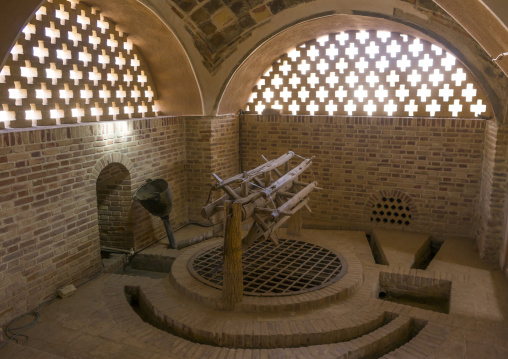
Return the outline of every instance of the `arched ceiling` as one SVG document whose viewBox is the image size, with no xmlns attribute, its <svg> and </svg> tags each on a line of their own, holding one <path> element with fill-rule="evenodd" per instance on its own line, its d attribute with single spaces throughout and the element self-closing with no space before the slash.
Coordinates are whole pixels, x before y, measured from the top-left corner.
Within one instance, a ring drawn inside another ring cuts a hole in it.
<svg viewBox="0 0 508 359">
<path fill-rule="evenodd" d="M 507 92 L 508 56 L 495 64 L 491 58 L 508 50 L 508 26 L 502 22 L 507 21 L 508 15 L 504 13 L 507 7 L 504 0 L 343 0 L 339 2 L 335 0 L 108 0 L 83 0 L 87 4 L 99 7 L 105 15 L 124 28 L 133 39 L 148 63 L 159 92 L 167 105 L 164 112 L 170 114 L 199 114 L 212 115 L 238 111 L 238 102 L 225 98 L 231 96 L 239 98 L 237 90 L 232 84 L 236 81 L 245 87 L 250 86 L 239 76 L 244 66 L 252 66 L 252 60 L 257 56 L 264 59 L 257 50 L 265 49 L 271 38 L 286 38 L 287 43 L 279 43 L 279 47 L 302 40 L 297 35 L 291 36 L 291 31 L 306 21 L 334 15 L 356 15 L 358 19 L 379 18 L 409 27 L 442 43 L 459 57 L 473 72 L 485 86 L 490 88 L 490 97 L 498 119 L 505 117 Z M 0 59 L 4 59 L 19 32 L 30 16 L 40 4 L 41 0 L 19 0 L 15 2 L 3 1 L 0 13 Z"/>
</svg>

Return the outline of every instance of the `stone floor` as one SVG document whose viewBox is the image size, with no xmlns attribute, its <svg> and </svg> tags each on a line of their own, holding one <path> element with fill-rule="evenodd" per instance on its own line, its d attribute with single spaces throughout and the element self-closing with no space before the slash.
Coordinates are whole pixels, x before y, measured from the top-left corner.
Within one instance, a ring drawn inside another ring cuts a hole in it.
<svg viewBox="0 0 508 359">
<path fill-rule="evenodd" d="M 473 241 L 448 239 L 425 270 L 412 268 L 428 242 L 427 237 L 406 232 L 378 231 L 372 234 L 373 242 L 377 243 L 388 264 L 376 264 L 364 232 L 304 230 L 300 239 L 350 254 L 351 262 L 358 262 L 361 269 L 360 282 L 347 296 L 327 296 L 331 300 L 317 308 L 295 309 L 281 301 L 275 312 L 251 311 L 246 303 L 234 312 L 224 312 L 201 303 L 199 298 L 191 299 L 187 292 L 199 291 L 200 284 L 177 279 L 178 263 L 200 246 L 207 246 L 210 241 L 192 245 L 180 251 L 169 250 L 164 243 L 158 243 L 141 253 L 145 260 L 161 256 L 174 263 L 174 273 L 158 274 L 151 277 L 145 273 L 134 275 L 107 273 L 78 288 L 74 296 L 55 300 L 39 309 L 40 321 L 23 332 L 29 339 L 21 338 L 19 344 L 11 342 L 0 349 L 0 358 L 277 358 L 446 358 L 508 358 L 508 281 L 495 266 L 480 262 Z M 411 302 L 380 300 L 378 293 L 391 285 L 407 289 L 424 287 L 429 291 L 449 284 L 451 289 L 448 313 L 439 312 Z M 178 336 L 156 328 L 142 320 L 131 307 L 125 296 L 125 286 L 142 289 L 146 300 L 153 304 L 156 314 L 175 326 L 180 325 L 182 335 Z M 371 350 L 388 344 L 396 331 L 403 331 L 406 324 L 414 320 L 427 322 L 425 328 L 398 349 L 377 355 Z M 369 329 L 368 334 L 354 336 L 351 331 L 383 314 L 396 318 L 378 329 Z M 218 341 L 237 340 L 239 345 L 220 346 L 193 342 L 189 339 L 201 333 L 204 339 L 207 332 L 215 332 Z M 189 286 L 189 291 L 178 291 L 175 283 Z M 177 233 L 177 240 L 191 242 L 181 233 Z M 305 298 L 314 299 L 319 293 L 310 291 Z M 300 346 L 293 344 L 307 340 L 309 345 Z M 344 340 L 333 341 L 342 336 Z"/>
</svg>

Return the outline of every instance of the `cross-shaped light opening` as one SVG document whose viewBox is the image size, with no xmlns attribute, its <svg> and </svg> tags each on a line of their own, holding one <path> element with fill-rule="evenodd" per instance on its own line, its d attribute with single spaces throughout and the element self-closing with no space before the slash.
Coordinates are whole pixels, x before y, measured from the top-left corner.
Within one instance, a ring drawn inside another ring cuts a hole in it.
<svg viewBox="0 0 508 359">
<path fill-rule="evenodd" d="M 89 89 L 89 88 L 88 84 L 85 84 L 83 89 L 80 90 L 80 97 L 85 100 L 85 103 L 89 105 L 90 101 L 93 97 L 93 91 Z"/>
<path fill-rule="evenodd" d="M 88 53 L 88 49 L 85 47 L 83 47 L 83 51 L 78 53 L 78 60 L 82 62 L 83 62 L 84 67 L 87 67 L 89 62 L 92 62 L 92 54 L 90 54 Z"/>
<path fill-rule="evenodd" d="M 315 58 L 319 58 L 319 53 L 320 55 L 319 49 L 315 48 L 317 47 L 313 45 L 311 45 L 309 49 L 308 51 L 307 49 L 307 56 L 313 61 L 314 61 L 317 59 Z"/>
<path fill-rule="evenodd" d="M 327 50 L 326 48 L 326 55 L 330 60 L 334 60 L 334 59 L 337 55 L 338 57 L 339 51 L 336 47 L 335 49 L 335 44 L 330 44 L 330 46 Z"/>
<path fill-rule="evenodd" d="M 358 83 L 359 79 L 358 75 L 357 77 L 354 71 L 351 71 L 349 75 L 347 76 L 346 77 L 346 81 L 345 81 L 349 86 L 350 88 L 354 88 L 356 83 Z"/>
<path fill-rule="evenodd" d="M 93 66 L 93 71 L 89 72 L 89 80 L 94 82 L 94 86 L 98 86 L 99 80 L 100 82 L 102 78 L 102 74 L 98 71 L 97 67 Z"/>
<path fill-rule="evenodd" d="M 413 99 L 411 99 L 409 103 L 404 106 L 404 111 L 408 113 L 408 115 L 412 117 L 418 110 L 418 105 L 415 104 L 415 100 Z"/>
<path fill-rule="evenodd" d="M 376 45 L 375 41 L 371 41 L 369 46 L 365 48 L 365 51 L 368 56 L 372 59 L 379 53 L 379 46 Z"/>
<path fill-rule="evenodd" d="M 283 79 L 277 74 L 275 74 L 273 78 L 271 80 L 271 85 L 274 86 L 275 89 L 279 89 L 279 88 L 283 83 Z"/>
<path fill-rule="evenodd" d="M 282 93 L 281 91 L 280 96 L 283 100 L 283 102 L 288 102 L 288 99 L 292 97 L 292 92 L 287 90 L 289 89 L 286 87 L 284 87 Z"/>
<path fill-rule="evenodd" d="M 319 102 L 324 102 L 327 97 L 328 99 L 328 90 L 325 90 L 325 87 L 321 86 L 317 92 L 316 91 L 316 96 L 319 100 Z"/>
<path fill-rule="evenodd" d="M 444 81 L 444 75 L 440 73 L 439 69 L 435 69 L 433 73 L 429 75 L 429 80 L 432 84 L 434 86 L 438 86 L 440 82 Z"/>
<path fill-rule="evenodd" d="M 122 85 L 119 85 L 118 90 L 116 92 L 116 98 L 119 99 L 122 104 L 127 96 L 127 92 L 124 89 Z"/>
<path fill-rule="evenodd" d="M 355 111 L 356 111 L 357 107 L 357 105 L 352 101 L 354 100 L 348 100 L 348 103 L 344 106 L 344 110 L 348 113 L 349 116 L 352 116 Z"/>
<path fill-rule="evenodd" d="M 69 12 L 65 11 L 64 5 L 60 3 L 59 8 L 59 9 L 55 11 L 55 17 L 60 20 L 60 25 L 64 26 L 66 21 L 70 20 L 69 19 Z"/>
<path fill-rule="evenodd" d="M 309 102 L 311 103 L 306 106 L 306 110 L 311 114 L 309 115 L 313 115 L 316 114 L 314 113 L 319 111 L 319 106 L 315 104 L 314 100 Z"/>
<path fill-rule="evenodd" d="M 472 104 L 470 107 L 471 112 L 473 112 L 475 117 L 477 117 L 483 113 L 486 112 L 487 107 L 486 106 L 481 99 L 478 99 L 476 104 Z"/>
<path fill-rule="evenodd" d="M 416 39 L 418 38 L 414 39 L 413 43 L 408 46 L 409 52 L 411 52 L 413 56 L 414 57 L 418 57 L 419 53 L 423 51 L 423 45 L 420 41 L 420 39 Z"/>
<path fill-rule="evenodd" d="M 377 111 L 377 105 L 373 103 L 373 100 L 369 100 L 368 103 L 363 106 L 364 111 L 366 112 L 368 116 L 372 116 L 373 113 Z"/>
<path fill-rule="evenodd" d="M 392 39 L 391 43 L 387 47 L 387 51 L 390 55 L 392 58 L 396 57 L 399 52 L 401 52 L 401 45 L 399 45 L 395 39 Z"/>
<path fill-rule="evenodd" d="M 335 104 L 334 104 L 333 100 L 329 100 L 329 102 L 325 107 L 325 111 L 329 113 L 327 114 L 331 116 L 338 110 L 338 106 Z"/>
<path fill-rule="evenodd" d="M 421 76 L 415 68 L 410 75 L 407 76 L 407 80 L 410 82 L 411 86 L 415 87 L 415 86 L 421 82 Z"/>
<path fill-rule="evenodd" d="M 386 56 L 382 56 L 380 60 L 376 61 L 376 68 L 380 71 L 378 72 L 383 73 L 389 66 L 389 62 L 386 58 Z"/>
<path fill-rule="evenodd" d="M 354 59 L 354 58 L 359 52 L 358 48 L 356 47 L 354 43 L 351 42 L 348 48 L 345 49 L 345 53 L 348 57 L 349 55 L 349 59 Z"/>
<path fill-rule="evenodd" d="M 463 96 L 466 100 L 466 102 L 472 102 L 474 96 L 475 97 L 477 93 L 477 92 L 472 83 L 468 83 L 466 87 L 467 88 L 462 89 L 462 98 Z"/>
<path fill-rule="evenodd" d="M 369 85 L 370 87 L 374 87 L 379 81 L 379 76 L 376 75 L 374 71 L 371 71 L 369 75 L 366 77 L 366 81 Z"/>
<path fill-rule="evenodd" d="M 458 113 L 461 112 L 462 112 L 463 107 L 464 106 L 460 104 L 460 100 L 459 99 L 455 99 L 453 104 L 450 104 L 449 106 L 449 110 L 452 114 L 453 117 L 458 117 Z"/>
<path fill-rule="evenodd" d="M 348 97 L 347 96 L 347 91 L 346 89 L 345 91 L 343 86 L 339 86 L 335 93 L 336 98 L 340 101 L 338 102 L 344 102 L 344 98 Z"/>
<path fill-rule="evenodd" d="M 70 99 L 71 99 L 75 96 L 74 95 L 73 91 L 69 89 L 69 85 L 68 84 L 64 84 L 64 88 L 59 90 L 59 95 L 60 99 L 64 100 L 66 105 L 69 105 Z"/>
<path fill-rule="evenodd" d="M 384 110 L 387 114 L 388 116 L 392 116 L 393 114 L 397 112 L 398 106 L 397 108 L 397 104 L 395 104 L 393 100 L 389 100 L 389 102 L 388 103 L 384 105 Z"/>
<path fill-rule="evenodd" d="M 302 103 L 306 102 L 306 101 L 310 96 L 310 92 L 306 90 L 306 88 L 304 85 L 298 93 L 298 99 L 299 97 Z"/>
<path fill-rule="evenodd" d="M 427 88 L 427 84 L 422 84 L 421 89 L 420 87 L 417 91 L 417 96 L 420 97 L 420 98 L 422 102 L 426 102 L 427 98 L 430 97 L 431 97 L 431 90 Z"/>
<path fill-rule="evenodd" d="M 72 52 L 67 48 L 67 44 L 63 43 L 62 46 L 62 48 L 57 50 L 57 58 L 61 60 L 64 65 L 67 65 L 67 61 L 72 59 Z"/>
<path fill-rule="evenodd" d="M 354 96 L 360 103 L 363 102 L 364 99 L 368 97 L 368 91 L 364 89 L 363 85 L 360 85 L 354 92 Z"/>
<path fill-rule="evenodd" d="M 104 83 L 101 90 L 99 90 L 99 98 L 103 99 L 104 101 L 104 103 L 108 103 L 108 101 L 111 97 L 111 92 Z"/>
<path fill-rule="evenodd" d="M 365 44 L 366 40 L 369 39 L 370 35 L 369 32 L 365 31 L 366 30 L 362 30 L 357 32 L 356 33 L 356 38 L 361 44 Z"/>
<path fill-rule="evenodd" d="M 58 79 L 61 79 L 62 77 L 62 70 L 61 70 L 57 68 L 55 63 L 50 63 L 50 67 L 46 69 L 46 78 L 52 80 L 52 85 L 56 85 L 58 83 Z"/>
<path fill-rule="evenodd" d="M 359 70 L 360 73 L 364 73 L 365 71 L 369 66 L 369 62 L 367 60 L 366 62 L 364 57 L 360 57 L 360 58 L 355 64 L 355 68 Z"/>
<path fill-rule="evenodd" d="M 319 74 L 324 74 L 328 71 L 329 67 L 328 61 L 327 63 L 325 59 L 321 59 L 319 63 L 317 65 L 317 70 L 321 73 Z"/>
<path fill-rule="evenodd" d="M 36 89 L 36 98 L 42 100 L 42 105 L 47 105 L 48 101 L 48 99 L 52 98 L 52 91 L 48 89 L 47 88 L 46 83 L 40 83 L 41 87 L 40 89 Z"/>
<path fill-rule="evenodd" d="M 100 45 L 101 41 L 101 39 L 97 34 L 95 30 L 93 30 L 92 33 L 93 34 L 89 36 L 88 41 L 90 45 L 92 45 L 94 50 L 97 50 L 98 45 Z"/>
<path fill-rule="evenodd" d="M 301 79 L 295 74 L 297 73 L 293 73 L 293 75 L 289 80 L 289 84 L 291 85 L 293 89 L 297 88 L 300 83 L 301 83 Z"/>
<path fill-rule="evenodd" d="M 306 60 L 302 60 L 302 61 L 298 66 L 298 71 L 303 75 L 307 74 L 305 73 L 310 70 L 310 64 L 307 63 Z"/>
<path fill-rule="evenodd" d="M 326 82 L 329 86 L 330 88 L 334 88 L 336 84 L 340 83 L 339 82 L 339 76 L 338 78 L 332 70 L 326 78 Z"/>
<path fill-rule="evenodd" d="M 339 70 L 339 73 L 343 74 L 346 69 L 347 69 L 349 64 L 347 62 L 346 63 L 344 58 L 340 58 L 340 59 L 336 64 L 336 69 Z"/>
<path fill-rule="evenodd" d="M 60 38 L 60 30 L 55 28 L 55 24 L 54 22 L 50 22 L 50 27 L 46 27 L 45 30 L 45 35 L 51 39 L 51 44 L 56 44 L 56 39 L 59 38 Z"/>
<path fill-rule="evenodd" d="M 395 70 L 391 70 L 390 74 L 386 77 L 386 81 L 389 83 L 390 87 L 395 87 L 396 83 L 400 82 L 399 81 L 400 77 Z"/>
<path fill-rule="evenodd" d="M 112 67 L 110 73 L 107 74 L 107 81 L 111 83 L 111 86 L 114 86 L 117 81 L 119 80 L 119 76 L 118 75 Z"/>
<path fill-rule="evenodd" d="M 388 91 L 384 88 L 383 84 L 382 86 L 381 84 L 375 92 L 375 96 L 379 101 L 380 102 L 384 102 L 384 101 L 388 96 Z"/>
<path fill-rule="evenodd" d="M 20 76 L 27 79 L 27 84 L 33 84 L 33 79 L 37 77 L 38 75 L 38 71 L 36 67 L 32 67 L 30 62 L 29 60 L 25 60 L 25 66 L 20 68 Z"/>
<path fill-rule="evenodd" d="M 439 97 L 442 97 L 444 102 L 448 102 L 451 96 L 452 98 L 454 94 L 454 89 L 451 89 L 449 84 L 444 84 L 442 89 L 439 90 Z"/>
<path fill-rule="evenodd" d="M 268 86 L 263 93 L 263 96 L 264 100 L 268 103 L 270 103 L 272 98 L 274 97 L 274 93 Z"/>
<path fill-rule="evenodd" d="M 89 25 L 91 24 L 90 19 L 90 18 L 86 16 L 86 12 L 83 10 L 81 10 L 81 15 L 78 15 L 77 18 L 77 23 L 80 24 L 82 29 L 85 30 L 86 30 Z"/>
<path fill-rule="evenodd" d="M 399 89 L 396 90 L 396 97 L 400 99 L 399 100 L 400 102 L 404 102 L 405 98 L 409 97 L 409 90 L 405 88 L 405 84 L 401 84 L 399 88 Z M 413 102 L 415 101 L 413 100 L 412 100 Z"/>
<path fill-rule="evenodd" d="M 429 54 L 425 54 L 423 59 L 420 59 L 418 62 L 419 67 L 422 68 L 423 71 L 426 72 L 430 69 L 429 68 L 433 66 L 433 59 L 430 58 Z"/>
<path fill-rule="evenodd" d="M 318 83 L 319 85 L 320 77 L 316 76 L 316 74 L 315 73 L 311 73 L 307 78 L 307 82 L 310 86 L 311 88 L 315 88 Z"/>
<path fill-rule="evenodd" d="M 426 112 L 428 112 L 432 118 L 433 117 L 434 117 L 436 113 L 440 111 L 441 109 L 441 105 L 437 103 L 437 99 L 433 99 L 431 103 L 431 104 L 426 105 Z"/>
</svg>

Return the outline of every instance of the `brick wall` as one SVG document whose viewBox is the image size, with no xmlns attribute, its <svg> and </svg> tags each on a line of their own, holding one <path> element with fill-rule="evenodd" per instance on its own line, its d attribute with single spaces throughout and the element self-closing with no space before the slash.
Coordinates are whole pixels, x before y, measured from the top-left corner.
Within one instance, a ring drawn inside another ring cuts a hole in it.
<svg viewBox="0 0 508 359">
<path fill-rule="evenodd" d="M 453 236 L 474 237 L 476 227 L 475 210 L 480 194 L 485 121 L 445 119 L 330 117 L 292 116 L 266 116 L 246 115 L 241 121 L 241 137 L 242 169 L 247 170 L 262 163 L 261 154 L 272 159 L 289 150 L 305 157 L 316 156 L 310 172 L 302 178 L 308 181 L 316 179 L 323 190 L 312 195 L 311 206 L 313 213 L 304 215 L 304 220 L 307 225 L 352 229 L 366 229 L 379 224 L 372 224 L 364 209 L 370 198 L 381 191 L 395 190 L 410 196 L 418 213 L 409 226 L 394 225 L 390 228 L 429 233 L 435 238 L 442 239 Z"/>
<path fill-rule="evenodd" d="M 211 185 L 217 182 L 212 173 L 224 179 L 239 173 L 238 135 L 239 131 L 237 116 L 226 115 L 217 117 L 204 117 L 188 118 L 186 123 L 187 153 L 187 188 L 189 208 L 188 216 L 190 221 L 204 222 L 201 214 L 201 209 L 207 202 Z M 215 192 L 210 194 L 212 199 L 216 198 L 222 194 Z"/>
<path fill-rule="evenodd" d="M 185 161 L 185 121 L 181 118 L 154 119 L 17 131 L 0 131 L 0 325 L 19 314 L 31 309 L 55 293 L 55 289 L 69 283 L 79 285 L 101 271 L 96 184 L 102 170 L 112 163 L 120 163 L 129 171 L 131 180 L 131 193 L 147 178 L 165 178 L 169 182 L 174 194 L 174 204 L 170 219 L 176 228 L 187 220 Z M 165 236 L 162 221 L 149 215 L 139 204 L 133 203 L 129 209 L 130 220 L 135 224 L 134 245 L 136 249 Z"/>
<path fill-rule="evenodd" d="M 505 243 L 503 248 L 503 241 L 506 241 L 505 235 L 506 231 L 506 209 L 507 207 L 506 196 L 508 192 L 508 182 L 507 178 L 508 168 L 508 126 L 489 122 L 486 129 L 484 159 L 484 177 L 482 183 L 482 189 L 480 205 L 481 209 L 480 214 L 480 223 L 477 235 L 477 241 L 482 258 L 495 262 L 499 261 L 504 262 L 504 254 L 500 256 L 500 250 L 507 248 Z"/>
</svg>

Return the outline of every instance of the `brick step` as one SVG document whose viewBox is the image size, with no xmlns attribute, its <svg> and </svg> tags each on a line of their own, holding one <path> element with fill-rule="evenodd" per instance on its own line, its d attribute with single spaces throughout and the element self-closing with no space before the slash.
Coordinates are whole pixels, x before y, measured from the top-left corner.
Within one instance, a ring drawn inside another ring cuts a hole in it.
<svg viewBox="0 0 508 359">
<path fill-rule="evenodd" d="M 347 273 L 338 281 L 318 290 L 289 296 L 263 297 L 244 295 L 242 302 L 237 305 L 237 310 L 245 312 L 262 312 L 269 311 L 314 309 L 338 300 L 344 299 L 352 295 L 363 283 L 363 270 L 360 260 L 347 248 L 333 248 L 341 254 L 347 264 Z M 205 284 L 198 280 L 189 272 L 188 264 L 193 255 L 220 244 L 222 239 L 204 242 L 182 251 L 173 263 L 170 275 L 171 282 L 179 292 L 200 303 L 218 309 L 222 309 L 222 291 Z M 313 239 L 303 236 L 298 239 L 312 243 Z"/>
<path fill-rule="evenodd" d="M 223 358 L 227 357 L 250 358 L 260 357 L 271 358 L 311 358 L 315 357 L 348 359 L 357 358 L 378 358 L 384 355 L 388 358 L 431 358 L 434 352 L 448 336 L 448 331 L 437 325 L 420 320 L 419 328 L 415 329 L 415 320 L 405 315 L 394 316 L 390 313 L 382 314 L 392 316 L 392 320 L 368 333 L 350 340 L 336 343 L 313 345 L 309 344 L 298 347 L 287 347 L 285 343 L 279 343 L 280 347 L 272 348 L 231 348 L 200 343 L 198 338 L 192 341 L 161 330 L 141 320 L 129 305 L 122 290 L 127 286 L 153 289 L 162 285 L 166 290 L 158 290 L 160 297 L 155 300 L 162 303 L 171 303 L 173 299 L 163 292 L 168 289 L 167 282 L 146 278 L 111 275 L 103 291 L 113 316 L 121 328 L 140 340 L 156 348 L 162 349 L 171 357 L 170 353 L 176 357 L 197 358 Z M 230 320 L 239 316 L 245 316 L 251 324 L 252 334 L 257 327 L 276 332 L 287 326 L 281 325 L 275 326 L 266 324 L 262 326 L 253 323 L 269 323 L 263 315 L 252 313 L 226 312 L 217 312 L 218 318 L 224 322 L 229 322 L 229 328 L 237 332 L 236 340 L 241 340 L 242 333 L 249 327 L 247 322 L 244 327 L 235 326 Z M 340 323 L 341 318 L 345 324 L 348 317 L 355 324 L 361 317 L 357 310 L 352 317 L 344 315 L 332 317 L 331 305 L 321 311 L 329 321 L 320 321 L 316 311 L 303 311 L 300 316 L 318 318 L 312 325 L 312 333 L 318 332 L 322 326 L 330 321 Z M 195 306 L 184 307 L 178 302 L 180 312 L 189 319 L 188 326 L 200 321 L 199 314 L 194 315 Z M 272 322 L 288 323 L 292 320 L 287 313 L 280 313 L 279 318 L 271 317 Z M 208 330 L 216 332 L 215 328 L 218 324 L 211 318 L 207 318 Z M 375 310 L 370 306 L 365 307 L 365 316 L 372 315 L 366 312 Z M 307 334 L 300 331 L 295 335 L 304 338 Z M 405 357 L 399 353 L 412 353 Z M 159 311 L 154 311 L 158 316 L 163 314 Z M 413 351 L 420 351 L 417 355 Z"/>
<path fill-rule="evenodd" d="M 312 311 L 312 319 L 308 319 L 308 313 L 299 316 L 295 313 L 285 312 L 274 314 L 258 315 L 257 320 L 253 320 L 250 313 L 226 312 L 206 307 L 190 301 L 176 292 L 170 285 L 162 283 L 150 283 L 146 281 L 141 286 L 127 286 L 127 292 L 135 296 L 143 315 L 149 318 L 151 324 L 181 337 L 198 342 L 218 346 L 241 348 L 257 348 L 298 347 L 302 346 L 326 344 L 352 340 L 373 331 L 394 319 L 394 315 L 378 310 L 371 310 L 367 307 L 364 311 L 346 313 L 339 315 L 334 315 L 326 309 L 316 309 Z"/>
</svg>

